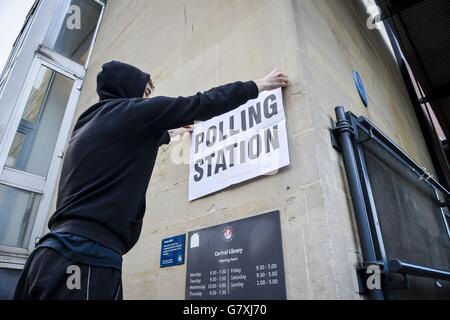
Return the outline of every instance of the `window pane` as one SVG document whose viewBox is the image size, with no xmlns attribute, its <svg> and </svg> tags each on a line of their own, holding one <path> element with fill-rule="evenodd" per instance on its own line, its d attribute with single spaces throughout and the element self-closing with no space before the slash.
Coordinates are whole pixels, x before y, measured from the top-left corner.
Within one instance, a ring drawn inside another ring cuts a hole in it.
<svg viewBox="0 0 450 320">
<path fill-rule="evenodd" d="M 55 146 L 61 124 L 74 81 L 46 67 L 41 66 L 26 105 L 20 124 L 18 128 L 6 162 L 6 166 L 12 168 L 41 176 L 46 177 Z"/>
<path fill-rule="evenodd" d="M 85 65 L 90 47 L 101 11 L 102 6 L 97 3 L 93 0 L 60 0 L 57 6 L 48 31 L 43 44 L 48 48 L 80 64 Z"/>
<path fill-rule="evenodd" d="M 0 184 L 0 244 L 10 246 L 26 248 L 28 245 L 41 196 L 38 194 L 22 190 L 12 187 Z"/>
<path fill-rule="evenodd" d="M 35 81 L 33 85 L 27 105 L 23 115 L 23 119 L 34 124 L 39 116 L 39 112 L 43 103 L 48 87 L 50 83 L 53 72 L 47 68 L 41 68 Z"/>
</svg>

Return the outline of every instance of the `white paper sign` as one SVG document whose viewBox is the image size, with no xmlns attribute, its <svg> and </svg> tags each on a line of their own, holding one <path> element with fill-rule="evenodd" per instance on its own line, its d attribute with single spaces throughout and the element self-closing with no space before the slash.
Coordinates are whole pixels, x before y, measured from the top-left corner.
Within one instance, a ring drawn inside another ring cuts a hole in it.
<svg viewBox="0 0 450 320">
<path fill-rule="evenodd" d="M 289 164 L 289 154 L 284 109 L 281 88 L 275 90 L 262 92 L 257 98 L 229 112 L 206 121 L 195 124 L 192 136 L 192 144 L 190 156 L 189 195 L 189 200 L 193 200 L 235 184 L 276 170 Z"/>
</svg>

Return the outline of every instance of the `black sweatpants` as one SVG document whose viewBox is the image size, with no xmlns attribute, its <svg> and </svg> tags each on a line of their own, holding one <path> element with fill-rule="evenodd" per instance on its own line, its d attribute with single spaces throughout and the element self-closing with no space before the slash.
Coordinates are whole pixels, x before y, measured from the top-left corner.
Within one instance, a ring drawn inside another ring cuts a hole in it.
<svg viewBox="0 0 450 320">
<path fill-rule="evenodd" d="M 122 300 L 122 288 L 121 273 L 118 269 L 86 265 L 75 262 L 67 259 L 55 250 L 43 247 L 45 248 L 38 248 L 32 252 L 25 266 L 16 288 L 13 299 L 18 300 Z"/>
</svg>

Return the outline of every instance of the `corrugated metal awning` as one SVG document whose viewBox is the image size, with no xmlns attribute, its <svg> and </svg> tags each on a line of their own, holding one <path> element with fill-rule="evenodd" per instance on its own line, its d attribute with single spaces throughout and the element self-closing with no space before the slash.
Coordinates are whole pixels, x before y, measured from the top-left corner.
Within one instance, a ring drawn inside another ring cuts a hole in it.
<svg viewBox="0 0 450 320">
<path fill-rule="evenodd" d="M 388 21 L 396 36 L 403 53 L 425 94 L 425 100 L 430 103 L 448 139 L 450 138 L 450 0 L 412 0 L 408 1 L 390 0 L 378 0 L 377 2 L 381 10 L 381 18 Z"/>
</svg>

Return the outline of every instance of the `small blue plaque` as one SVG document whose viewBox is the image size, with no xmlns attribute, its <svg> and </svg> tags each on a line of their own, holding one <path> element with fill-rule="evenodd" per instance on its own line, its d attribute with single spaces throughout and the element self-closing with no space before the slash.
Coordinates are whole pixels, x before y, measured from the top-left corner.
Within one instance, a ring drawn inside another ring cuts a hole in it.
<svg viewBox="0 0 450 320">
<path fill-rule="evenodd" d="M 171 266 L 184 264 L 185 256 L 185 234 L 180 235 L 168 238 L 162 240 L 161 251 L 160 263 L 160 267 L 167 267 Z"/>
<path fill-rule="evenodd" d="M 367 108 L 368 106 L 368 96 L 363 82 L 360 75 L 359 74 L 356 70 L 353 72 L 355 84 L 360 97 L 363 103 Z"/>
</svg>

